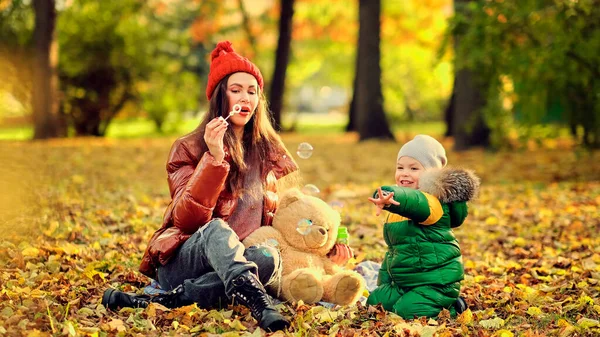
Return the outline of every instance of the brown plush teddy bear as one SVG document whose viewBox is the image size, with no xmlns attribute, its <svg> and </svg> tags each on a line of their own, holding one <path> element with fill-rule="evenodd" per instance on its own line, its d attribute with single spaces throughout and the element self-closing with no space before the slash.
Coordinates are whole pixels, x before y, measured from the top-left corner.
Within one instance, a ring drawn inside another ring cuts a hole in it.
<svg viewBox="0 0 600 337">
<path fill-rule="evenodd" d="M 322 300 L 326 302 L 342 305 L 354 304 L 363 293 L 364 285 L 364 279 L 356 272 L 344 269 L 331 261 L 327 255 L 335 244 L 340 223 L 340 215 L 321 199 L 306 195 L 296 189 L 289 189 L 281 198 L 280 203 L 274 217 L 272 225 L 259 228 L 243 240 L 245 247 L 268 244 L 276 246 L 281 251 L 282 267 L 282 277 L 278 291 L 281 299 L 292 302 L 314 303 Z"/>
</svg>

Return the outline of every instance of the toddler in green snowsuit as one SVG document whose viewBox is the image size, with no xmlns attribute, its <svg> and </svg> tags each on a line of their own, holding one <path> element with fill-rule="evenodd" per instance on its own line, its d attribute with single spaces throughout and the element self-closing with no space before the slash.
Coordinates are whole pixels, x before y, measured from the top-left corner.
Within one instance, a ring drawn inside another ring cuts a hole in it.
<svg viewBox="0 0 600 337">
<path fill-rule="evenodd" d="M 386 310 L 392 311 L 406 319 L 424 316 L 435 317 L 445 308 L 449 310 L 452 316 L 466 309 L 466 303 L 459 297 L 460 283 L 464 276 L 461 251 L 452 229 L 461 225 L 468 214 L 466 202 L 476 195 L 479 185 L 479 179 L 469 170 L 445 168 L 447 160 L 444 148 L 438 141 L 428 135 L 418 135 L 401 148 L 397 157 L 395 178 L 396 186 L 381 186 L 369 200 L 377 206 L 377 216 L 384 210 L 389 212 L 384 225 L 384 239 L 388 246 L 378 277 L 378 286 L 368 297 L 367 303 L 373 305 L 381 303 Z"/>
</svg>

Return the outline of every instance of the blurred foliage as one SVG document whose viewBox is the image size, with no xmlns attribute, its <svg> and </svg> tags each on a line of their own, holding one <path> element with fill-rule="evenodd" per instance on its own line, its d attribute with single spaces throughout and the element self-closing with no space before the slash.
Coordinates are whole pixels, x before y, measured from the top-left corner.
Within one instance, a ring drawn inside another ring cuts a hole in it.
<svg viewBox="0 0 600 337">
<path fill-rule="evenodd" d="M 435 55 L 447 25 L 447 17 L 451 14 L 452 2 L 448 0 L 434 0 L 422 1 L 412 0 L 402 1 L 382 0 L 382 43 L 381 48 L 382 86 L 387 117 L 395 124 L 408 120 L 419 121 L 438 119 L 452 89 L 452 77 L 451 60 L 446 56 L 440 59 Z M 292 56 L 288 70 L 288 92 L 300 89 L 302 85 L 325 86 L 338 86 L 345 89 L 350 100 L 355 70 L 355 63 L 358 28 L 358 2 L 335 1 L 325 2 L 310 0 L 296 0 L 295 5 Z"/>
<path fill-rule="evenodd" d="M 195 112 L 206 104 L 203 88 L 208 68 L 207 63 L 208 54 L 216 42 L 223 39 L 230 39 L 238 52 L 251 58 L 261 69 L 268 85 L 272 72 L 277 38 L 278 0 L 267 0 L 258 2 L 246 1 L 243 13 L 238 0 L 185 1 L 181 0 L 159 1 L 126 0 L 113 3 L 84 0 L 57 1 L 58 16 L 56 33 L 59 44 L 59 71 L 62 82 L 62 109 L 72 126 L 96 119 L 94 128 L 103 134 L 117 110 L 123 108 L 119 117 L 146 117 L 154 120 L 158 127 L 172 128 L 186 112 Z M 436 54 L 451 6 L 450 0 L 402 1 L 383 0 L 382 26 L 382 81 L 387 112 L 394 121 L 437 119 L 451 89 L 451 66 L 446 56 L 439 63 Z M 358 4 L 354 2 L 297 0 L 295 6 L 292 52 L 286 83 L 287 112 L 299 109 L 299 93 L 308 87 L 312 90 L 309 100 L 326 100 L 332 92 L 350 99 L 355 68 Z M 28 0 L 3 0 L 0 5 L 1 63 L 8 62 L 6 55 L 13 55 L 18 47 L 27 52 L 33 27 L 33 14 Z M 12 105 L 12 115 L 29 112 L 29 57 L 24 57 L 13 57 L 5 70 L 12 80 L 1 83 L 0 91 L 11 93 L 24 107 Z M 334 107 L 345 112 L 344 105 L 337 100 Z M 248 18 L 248 28 L 243 23 L 244 15 Z M 1 111 L 1 116 L 8 117 L 8 112 Z M 335 89 L 320 91 L 324 87 Z"/>
<path fill-rule="evenodd" d="M 159 1 L 128 0 L 113 2 L 79 0 L 71 2 L 59 15 L 57 31 L 60 49 L 60 80 L 63 93 L 63 111 L 73 122 L 78 133 L 78 124 L 84 127 L 97 120 L 98 134 L 103 136 L 110 121 L 128 102 L 136 103 L 132 109 L 141 108 L 160 130 L 169 113 L 180 113 L 197 110 L 198 101 L 198 76 L 206 70 L 203 51 L 192 45 L 188 28 L 198 7 L 191 1 L 171 1 L 168 6 Z M 94 134 L 96 132 L 83 129 L 83 134 Z"/>
<path fill-rule="evenodd" d="M 391 121 L 396 124 L 407 121 L 413 121 L 440 120 L 445 106 L 452 90 L 452 65 L 450 55 L 444 55 L 439 58 L 436 54 L 447 26 L 448 17 L 452 14 L 452 1 L 441 0 L 414 1 L 383 1 L 383 11 L 385 15 L 382 21 L 382 67 L 383 73 L 382 82 L 386 113 Z"/>
<path fill-rule="evenodd" d="M 30 62 L 31 58 L 30 49 L 31 41 L 34 24 L 32 7 L 23 0 L 2 0 L 0 4 L 0 79 L 0 121 L 5 117 L 20 116 L 31 109 L 31 98 L 32 76 Z"/>
<path fill-rule="evenodd" d="M 497 146 L 503 145 L 509 130 L 516 130 L 520 138 L 529 138 L 533 132 L 529 126 L 551 122 L 570 125 L 573 134 L 585 145 L 600 148 L 600 47 L 600 0 L 497 0 L 492 1 L 473 1 L 468 4 L 465 15 L 456 15 L 452 21 L 452 31 L 461 38 L 461 48 L 456 51 L 456 66 L 473 69 L 480 76 L 479 80 L 488 86 L 487 100 L 488 104 L 484 112 L 487 122 L 493 129 L 493 140 Z"/>
<path fill-rule="evenodd" d="M 0 245 L 0 336 L 197 336 L 265 336 L 245 307 L 233 306 L 220 310 L 205 310 L 192 306 L 171 310 L 158 306 L 109 312 L 100 305 L 102 292 L 110 286 L 126 291 L 141 291 L 150 281 L 136 270 L 151 234 L 159 225 L 170 198 L 164 164 L 174 137 L 169 138 L 121 140 L 92 138 L 59 139 L 42 142 L 0 142 Z M 354 306 L 329 308 L 318 305 L 284 304 L 281 309 L 293 322 L 288 334 L 276 333 L 271 336 L 516 336 L 531 337 L 554 336 L 597 336 L 600 332 L 600 237 L 596 234 L 600 229 L 600 172 L 597 168 L 600 152 L 574 150 L 571 143 L 542 143 L 530 149 L 492 153 L 480 149 L 461 152 L 448 151 L 449 163 L 473 169 L 482 179 L 481 196 L 470 203 L 468 220 L 454 231 L 461 245 L 466 276 L 461 291 L 471 309 L 456 319 L 449 319 L 446 312 L 434 319 L 404 320 L 377 307 Z M 366 200 L 376 187 L 393 181 L 398 143 L 373 141 L 357 143 L 357 137 L 350 135 L 312 135 L 284 134 L 283 140 L 299 164 L 304 184 L 315 184 L 322 191 L 317 195 L 340 211 L 344 226 L 348 227 L 356 258 L 349 267 L 366 260 L 380 262 L 387 250 L 382 231 L 384 217 L 375 217 L 373 206 Z M 308 142 L 315 148 L 310 159 L 301 159 L 294 153 L 301 142 Z M 419 130 L 398 136 L 400 142 L 410 140 Z M 444 147 L 451 149 L 451 141 L 443 140 Z"/>
</svg>

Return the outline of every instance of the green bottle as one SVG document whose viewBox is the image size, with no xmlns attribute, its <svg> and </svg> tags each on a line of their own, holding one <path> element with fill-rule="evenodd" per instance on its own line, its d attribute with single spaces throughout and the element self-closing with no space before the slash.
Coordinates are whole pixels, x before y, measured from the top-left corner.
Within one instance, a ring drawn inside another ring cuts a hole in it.
<svg viewBox="0 0 600 337">
<path fill-rule="evenodd" d="M 349 245 L 349 236 L 348 229 L 345 227 L 341 227 L 341 225 L 338 229 L 337 239 L 336 242 L 344 244 Z"/>
</svg>

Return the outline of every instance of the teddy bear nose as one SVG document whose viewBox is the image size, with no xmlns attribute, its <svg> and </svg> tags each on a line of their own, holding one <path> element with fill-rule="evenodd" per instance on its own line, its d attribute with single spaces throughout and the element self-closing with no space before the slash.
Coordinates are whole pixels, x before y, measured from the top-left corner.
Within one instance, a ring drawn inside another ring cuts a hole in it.
<svg viewBox="0 0 600 337">
<path fill-rule="evenodd" d="M 323 235 L 327 234 L 327 231 L 323 228 L 319 228 L 319 233 Z"/>
</svg>

